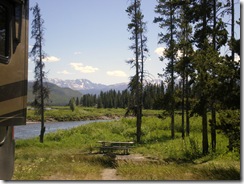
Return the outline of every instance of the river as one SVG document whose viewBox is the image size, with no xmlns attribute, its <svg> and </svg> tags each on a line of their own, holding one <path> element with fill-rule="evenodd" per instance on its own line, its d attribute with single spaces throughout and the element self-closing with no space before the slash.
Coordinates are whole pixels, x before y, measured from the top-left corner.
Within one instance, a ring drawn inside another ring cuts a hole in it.
<svg viewBox="0 0 244 184">
<path fill-rule="evenodd" d="M 28 124 L 21 126 L 15 126 L 15 138 L 16 140 L 21 139 L 26 139 L 36 137 L 40 135 L 41 125 L 41 123 L 28 123 Z M 69 129 L 82 125 L 83 125 L 94 122 L 107 122 L 111 120 L 85 120 L 87 121 L 83 121 L 65 122 L 59 122 L 45 123 L 46 130 L 45 134 L 46 133 L 54 132 L 58 130 Z"/>
</svg>

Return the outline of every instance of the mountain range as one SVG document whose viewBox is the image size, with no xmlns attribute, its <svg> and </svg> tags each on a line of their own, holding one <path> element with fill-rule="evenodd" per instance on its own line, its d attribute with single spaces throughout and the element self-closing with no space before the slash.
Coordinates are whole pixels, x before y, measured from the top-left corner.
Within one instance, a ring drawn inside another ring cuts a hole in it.
<svg viewBox="0 0 244 184">
<path fill-rule="evenodd" d="M 86 79 L 66 80 L 56 79 L 48 79 L 46 82 L 50 90 L 50 94 L 49 99 L 50 105 L 67 105 L 69 101 L 72 97 L 76 97 L 80 98 L 83 94 L 98 94 L 102 91 L 108 91 L 112 89 L 119 91 L 125 90 L 127 88 L 127 84 L 126 83 L 122 83 L 111 85 L 97 84 L 90 81 Z M 29 81 L 28 84 L 28 103 L 29 103 L 33 102 L 34 98 L 34 97 L 33 93 L 32 95 L 33 81 Z"/>
<path fill-rule="evenodd" d="M 108 91 L 112 89 L 117 91 L 121 91 L 126 89 L 128 84 L 126 83 L 120 83 L 111 85 L 107 85 L 103 84 L 94 83 L 87 79 L 80 79 L 70 80 L 52 79 L 48 79 L 47 82 L 50 83 L 54 84 L 62 88 L 69 88 L 80 92 L 83 94 L 98 94 L 102 91 Z"/>
<path fill-rule="evenodd" d="M 50 91 L 49 98 L 49 102 L 47 102 L 51 105 L 58 105 L 56 106 L 63 105 L 67 105 L 72 97 L 77 97 L 79 98 L 83 95 L 78 91 L 76 91 L 69 88 L 62 88 L 56 85 L 51 83 L 47 83 L 47 85 Z M 34 100 L 34 96 L 32 92 L 33 84 L 33 82 L 28 82 L 28 91 L 27 100 L 29 104 L 33 102 Z"/>
<path fill-rule="evenodd" d="M 87 94 L 94 94 L 98 95 L 101 91 L 105 92 L 111 90 L 121 91 L 125 90 L 128 86 L 128 84 L 126 83 L 120 83 L 112 85 L 109 85 L 94 83 L 89 80 L 85 79 L 68 80 L 54 79 L 47 79 L 45 82 L 47 83 L 50 90 L 50 105 L 67 105 L 72 97 L 76 97 L 80 98 L 82 95 Z M 28 103 L 29 103 L 33 102 L 34 98 L 32 91 L 33 85 L 33 81 L 29 81 L 28 84 Z M 151 82 L 155 84 L 159 84 L 162 82 L 159 80 L 155 80 Z"/>
</svg>

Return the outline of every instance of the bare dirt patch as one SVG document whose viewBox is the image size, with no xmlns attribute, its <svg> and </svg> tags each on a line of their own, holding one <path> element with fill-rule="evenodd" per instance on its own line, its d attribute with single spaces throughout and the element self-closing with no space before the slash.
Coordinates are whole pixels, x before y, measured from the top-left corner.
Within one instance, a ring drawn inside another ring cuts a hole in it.
<svg viewBox="0 0 244 184">
<path fill-rule="evenodd" d="M 129 155 L 117 155 L 116 158 L 117 161 L 125 160 L 130 161 L 147 161 L 147 158 L 139 154 L 131 154 Z"/>
<path fill-rule="evenodd" d="M 108 168 L 107 168 L 103 170 L 102 175 L 102 180 L 121 180 L 121 178 L 115 173 L 117 173 L 116 169 Z"/>
<path fill-rule="evenodd" d="M 116 162 L 121 161 L 127 161 L 138 162 L 147 161 L 148 159 L 143 156 L 139 154 L 131 154 L 129 155 L 116 155 L 114 158 Z M 101 175 L 102 176 L 102 180 L 123 180 L 123 178 L 117 174 L 117 170 L 114 168 L 108 168 L 104 169 Z"/>
</svg>

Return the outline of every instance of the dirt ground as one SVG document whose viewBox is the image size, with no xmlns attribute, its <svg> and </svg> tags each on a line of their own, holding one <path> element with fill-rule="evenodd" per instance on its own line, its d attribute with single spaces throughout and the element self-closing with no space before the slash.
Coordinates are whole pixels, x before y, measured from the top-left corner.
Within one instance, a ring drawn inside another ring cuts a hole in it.
<svg viewBox="0 0 244 184">
<path fill-rule="evenodd" d="M 123 178 L 121 178 L 118 174 L 117 176 L 117 172 L 116 169 L 112 168 L 107 168 L 105 169 L 104 169 L 101 175 L 102 176 L 102 180 L 123 180 Z M 125 160 L 140 161 L 144 161 L 148 159 L 139 154 L 132 154 L 130 155 L 116 155 L 115 161 L 116 160 Z"/>
<path fill-rule="evenodd" d="M 121 179 L 116 173 L 116 169 L 111 169 L 113 168 L 109 169 L 111 168 L 106 168 L 108 169 L 104 169 L 102 173 L 102 180 L 121 180 Z"/>
</svg>

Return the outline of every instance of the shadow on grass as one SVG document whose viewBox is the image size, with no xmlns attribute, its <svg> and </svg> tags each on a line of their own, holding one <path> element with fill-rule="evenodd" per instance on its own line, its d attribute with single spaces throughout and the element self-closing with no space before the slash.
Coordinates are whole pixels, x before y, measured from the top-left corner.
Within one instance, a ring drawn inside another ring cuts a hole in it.
<svg viewBox="0 0 244 184">
<path fill-rule="evenodd" d="M 135 143 L 141 145 L 145 145 L 152 144 L 156 142 L 160 142 L 164 143 L 173 139 L 171 137 L 166 135 L 163 135 L 159 137 L 154 138 L 156 137 L 152 138 L 151 138 L 144 140 L 143 139 L 143 135 L 142 137 L 142 141 L 139 143 Z M 135 141 L 133 142 L 136 142 L 136 138 Z"/>
<path fill-rule="evenodd" d="M 240 180 L 240 170 L 239 170 L 233 166 L 225 167 L 212 164 L 210 164 L 205 166 L 201 165 L 208 162 L 213 159 L 210 158 L 212 157 L 208 157 L 206 158 L 200 162 L 196 162 L 190 159 L 173 158 L 169 158 L 163 159 L 166 163 L 170 164 L 171 163 L 178 165 L 182 165 L 186 164 L 190 167 L 194 165 L 195 170 L 194 168 L 193 172 L 200 173 L 203 178 L 208 178 L 208 180 Z M 199 168 L 198 166 L 199 164 Z"/>
<path fill-rule="evenodd" d="M 194 161 L 190 160 L 191 159 L 177 158 L 164 158 L 166 159 L 162 159 L 167 163 L 171 163 L 180 164 L 194 164 Z"/>
<path fill-rule="evenodd" d="M 98 157 L 97 156 L 97 160 L 102 166 L 111 168 L 115 168 L 117 167 L 117 163 L 115 157 L 116 159 L 116 155 L 111 153 L 110 154 L 106 154 L 102 156 Z"/>
<path fill-rule="evenodd" d="M 117 167 L 116 156 L 116 155 L 111 153 L 105 154 L 92 153 L 88 153 L 86 154 L 78 156 L 83 159 L 82 160 L 87 162 L 91 164 L 98 165 L 100 165 L 106 168 L 115 168 Z"/>
<path fill-rule="evenodd" d="M 202 175 L 207 177 L 208 178 L 212 180 L 240 180 L 240 171 L 239 171 L 235 168 L 234 167 L 224 168 L 217 168 L 213 166 L 213 168 L 208 168 L 210 167 L 201 169 L 198 170 L 202 173 Z"/>
</svg>

